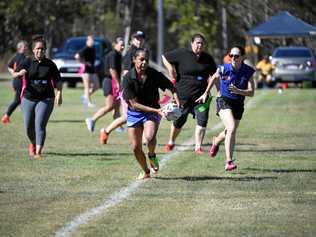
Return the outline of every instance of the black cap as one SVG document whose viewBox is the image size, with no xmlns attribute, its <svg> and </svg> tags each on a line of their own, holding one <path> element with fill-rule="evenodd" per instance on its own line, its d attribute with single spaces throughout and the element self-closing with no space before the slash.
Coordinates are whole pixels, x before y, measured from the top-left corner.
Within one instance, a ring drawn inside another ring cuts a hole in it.
<svg viewBox="0 0 316 237">
<path fill-rule="evenodd" d="M 137 31 L 132 34 L 132 38 L 141 38 L 145 39 L 146 37 L 144 32 L 142 31 Z"/>
</svg>

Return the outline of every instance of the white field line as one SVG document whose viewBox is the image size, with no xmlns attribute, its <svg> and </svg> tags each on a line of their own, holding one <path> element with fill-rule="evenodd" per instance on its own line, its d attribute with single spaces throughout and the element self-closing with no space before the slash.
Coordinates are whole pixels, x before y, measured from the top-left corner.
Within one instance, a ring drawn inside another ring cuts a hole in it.
<svg viewBox="0 0 316 237">
<path fill-rule="evenodd" d="M 98 217 L 98 216 L 106 214 L 109 209 L 115 206 L 123 201 L 132 194 L 144 183 L 149 180 L 144 180 L 140 181 L 135 181 L 131 183 L 126 187 L 123 188 L 117 192 L 113 194 L 110 198 L 105 200 L 102 204 L 94 208 L 90 209 L 76 217 L 71 221 L 69 222 L 55 233 L 55 237 L 68 237 L 81 226 Z M 191 149 L 191 145 L 194 145 L 194 136 L 189 139 L 178 146 L 175 152 L 169 153 L 163 156 L 160 163 L 160 168 L 164 167 L 171 158 L 188 149 Z M 262 92 L 261 94 L 253 98 L 247 102 L 246 106 L 248 109 L 255 106 L 258 100 L 265 96 L 268 92 Z M 208 129 L 207 132 L 214 132 L 224 127 L 220 121 L 219 123 L 215 124 L 212 128 Z"/>
</svg>

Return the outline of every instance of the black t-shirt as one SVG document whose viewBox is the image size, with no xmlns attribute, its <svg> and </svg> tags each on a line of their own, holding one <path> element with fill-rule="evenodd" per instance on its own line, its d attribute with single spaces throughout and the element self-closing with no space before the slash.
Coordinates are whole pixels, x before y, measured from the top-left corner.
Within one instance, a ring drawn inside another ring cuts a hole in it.
<svg viewBox="0 0 316 237">
<path fill-rule="evenodd" d="M 20 53 L 16 53 L 9 61 L 8 63 L 8 67 L 14 70 L 14 72 L 15 72 L 19 71 L 17 70 L 21 65 L 26 58 L 25 54 Z M 23 77 L 17 77 L 20 79 Z"/>
<path fill-rule="evenodd" d="M 123 58 L 123 62 L 122 69 L 124 70 L 128 70 L 128 71 L 132 69 L 134 67 L 133 58 L 135 53 L 138 48 L 134 45 L 132 44 L 128 51 L 126 53 L 124 57 Z"/>
<path fill-rule="evenodd" d="M 83 59 L 84 62 L 82 63 L 88 63 L 87 65 L 91 67 L 94 67 L 94 63 L 96 58 L 96 51 L 94 47 L 89 47 L 87 46 L 85 47 L 79 51 L 80 58 Z"/>
<path fill-rule="evenodd" d="M 118 51 L 114 50 L 113 50 L 107 54 L 105 60 L 105 76 L 111 78 L 110 69 L 116 70 L 116 71 L 118 74 L 119 79 L 120 79 L 121 71 L 122 56 L 121 55 Z"/>
<path fill-rule="evenodd" d="M 131 99 L 137 99 L 137 102 L 144 105 L 155 108 L 160 108 L 159 102 L 159 88 L 164 91 L 166 89 L 170 89 L 168 90 L 174 91 L 174 87 L 170 80 L 161 73 L 156 70 L 152 68 L 148 67 L 146 70 L 147 77 L 144 83 L 140 81 L 137 77 L 137 73 L 135 68 L 129 71 L 124 77 L 123 83 L 124 93 L 123 95 L 125 100 L 127 101 Z"/>
<path fill-rule="evenodd" d="M 19 70 L 24 69 L 28 72 L 26 74 L 23 78 L 23 85 L 22 96 L 29 100 L 36 101 L 42 100 L 48 98 L 54 98 L 55 96 L 54 92 L 54 88 L 56 88 L 56 84 L 61 80 L 59 72 L 54 62 L 49 59 L 45 58 L 40 62 L 33 57 L 31 58 L 26 58 L 20 66 Z"/>
<path fill-rule="evenodd" d="M 168 62 L 174 65 L 176 69 L 177 73 L 177 80 L 176 87 L 179 98 L 182 105 L 191 105 L 195 104 L 195 100 L 203 94 L 207 86 L 207 80 L 212 74 L 216 72 L 217 67 L 212 56 L 209 53 L 202 52 L 199 58 L 194 54 L 192 50 L 188 49 L 177 49 L 166 53 L 164 55 Z"/>
</svg>

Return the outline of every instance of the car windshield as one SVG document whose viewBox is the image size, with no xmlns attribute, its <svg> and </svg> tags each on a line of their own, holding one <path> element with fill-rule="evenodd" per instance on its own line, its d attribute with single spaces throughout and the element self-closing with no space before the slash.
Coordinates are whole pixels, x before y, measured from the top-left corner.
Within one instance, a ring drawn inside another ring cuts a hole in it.
<svg viewBox="0 0 316 237">
<path fill-rule="evenodd" d="M 72 40 L 74 41 L 69 41 L 65 46 L 65 51 L 71 54 L 75 54 L 76 53 L 82 49 L 86 46 L 86 41 L 84 40 L 75 40 L 77 41 Z M 97 56 L 100 56 L 102 51 L 101 43 L 99 41 L 95 40 L 94 44 L 94 48 L 95 46 Z"/>
<path fill-rule="evenodd" d="M 301 57 L 305 58 L 307 57 L 311 57 L 311 54 L 309 50 L 305 49 L 281 49 L 277 50 L 274 56 L 275 57 L 279 57 L 277 58 L 284 57 L 297 57 L 297 58 Z"/>
</svg>

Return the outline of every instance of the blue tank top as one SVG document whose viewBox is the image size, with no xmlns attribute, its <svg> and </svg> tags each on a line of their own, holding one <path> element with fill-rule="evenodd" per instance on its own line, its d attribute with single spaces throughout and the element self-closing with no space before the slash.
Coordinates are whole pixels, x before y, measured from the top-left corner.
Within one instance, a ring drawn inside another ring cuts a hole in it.
<svg viewBox="0 0 316 237">
<path fill-rule="evenodd" d="M 237 71 L 233 68 L 232 64 L 227 64 L 221 65 L 219 66 L 220 80 L 220 91 L 222 96 L 225 97 L 243 102 L 245 98 L 245 96 L 240 95 L 232 93 L 229 90 L 229 86 L 231 83 L 240 89 L 247 89 L 249 79 L 251 78 L 255 71 L 253 68 L 243 63 L 242 64 L 239 70 Z"/>
</svg>

